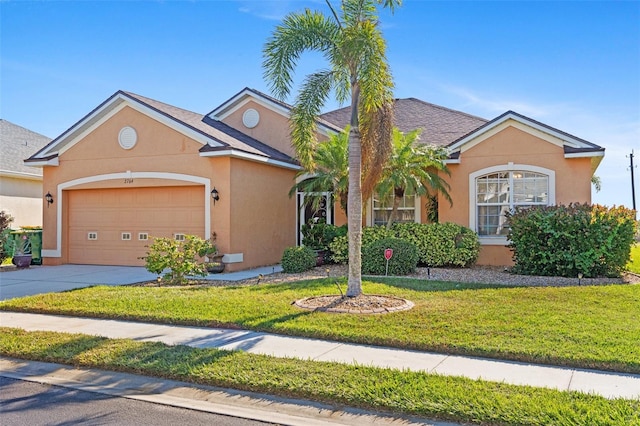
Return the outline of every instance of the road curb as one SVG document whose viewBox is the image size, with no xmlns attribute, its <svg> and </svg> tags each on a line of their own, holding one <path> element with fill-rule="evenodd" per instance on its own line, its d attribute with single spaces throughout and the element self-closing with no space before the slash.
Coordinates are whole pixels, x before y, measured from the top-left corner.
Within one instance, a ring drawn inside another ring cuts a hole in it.
<svg viewBox="0 0 640 426">
<path fill-rule="evenodd" d="M 290 426 L 363 425 L 412 425 L 457 426 L 453 423 L 439 422 L 419 418 L 403 416 L 392 416 L 346 407 L 340 407 L 303 400 L 282 398 L 274 396 L 194 384 L 170 380 L 95 369 L 78 368 L 65 365 L 0 357 L 0 376 L 27 381 L 149 402 L 212 413 Z"/>
</svg>

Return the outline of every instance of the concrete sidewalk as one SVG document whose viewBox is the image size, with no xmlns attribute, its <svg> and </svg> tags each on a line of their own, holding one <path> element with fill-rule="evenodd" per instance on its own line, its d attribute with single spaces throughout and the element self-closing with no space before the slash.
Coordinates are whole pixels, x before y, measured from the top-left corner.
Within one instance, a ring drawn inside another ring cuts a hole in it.
<svg viewBox="0 0 640 426">
<path fill-rule="evenodd" d="M 6 312 L 0 312 L 0 326 L 21 328 L 30 331 L 43 330 L 96 335 L 112 338 L 125 338 L 143 341 L 157 341 L 172 345 L 185 345 L 202 348 L 209 347 L 230 350 L 241 350 L 251 353 L 282 357 L 291 357 L 307 360 L 326 361 L 410 370 L 452 376 L 458 376 L 512 384 L 551 388 L 563 391 L 576 391 L 595 394 L 610 398 L 640 399 L 640 375 L 568 368 L 441 354 L 350 344 L 314 339 L 299 338 L 249 331 L 177 326 L 120 321 Z"/>
</svg>

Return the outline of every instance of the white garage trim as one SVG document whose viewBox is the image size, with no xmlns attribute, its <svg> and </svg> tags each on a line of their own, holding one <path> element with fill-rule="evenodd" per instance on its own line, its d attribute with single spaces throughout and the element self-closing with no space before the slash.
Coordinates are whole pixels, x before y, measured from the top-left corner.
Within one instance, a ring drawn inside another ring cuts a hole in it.
<svg viewBox="0 0 640 426">
<path fill-rule="evenodd" d="M 56 220 L 57 224 L 56 245 L 55 249 L 42 250 L 42 257 L 47 257 L 56 258 L 62 257 L 62 223 L 63 199 L 62 194 L 64 190 L 83 184 L 91 183 L 110 180 L 136 179 L 167 179 L 191 182 L 204 185 L 204 192 L 205 220 L 204 227 L 205 235 L 210 235 L 211 231 L 211 205 L 210 201 L 211 181 L 209 178 L 204 178 L 199 176 L 162 172 L 136 172 L 126 171 L 126 172 L 98 175 L 85 177 L 61 183 L 57 187 L 57 203 Z"/>
</svg>

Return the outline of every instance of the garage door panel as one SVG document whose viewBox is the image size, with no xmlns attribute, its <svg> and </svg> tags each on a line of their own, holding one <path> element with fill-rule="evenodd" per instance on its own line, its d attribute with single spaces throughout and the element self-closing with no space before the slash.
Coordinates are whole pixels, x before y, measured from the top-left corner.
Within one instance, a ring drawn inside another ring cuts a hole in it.
<svg viewBox="0 0 640 426">
<path fill-rule="evenodd" d="M 68 192 L 69 207 L 68 222 L 68 254 L 70 263 L 117 265 L 144 265 L 140 258 L 146 255 L 152 237 L 172 237 L 177 233 L 203 235 L 204 229 L 204 186 L 182 186 L 173 187 L 79 190 Z M 146 233 L 150 240 L 139 240 L 139 233 Z M 122 240 L 122 233 L 130 233 L 131 240 Z M 94 233 L 97 239 L 89 240 L 89 232 Z"/>
</svg>

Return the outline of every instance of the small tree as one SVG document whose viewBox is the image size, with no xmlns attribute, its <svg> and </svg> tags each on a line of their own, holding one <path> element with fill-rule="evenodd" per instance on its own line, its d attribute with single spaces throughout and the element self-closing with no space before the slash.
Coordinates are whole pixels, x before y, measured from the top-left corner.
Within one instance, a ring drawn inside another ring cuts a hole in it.
<svg viewBox="0 0 640 426">
<path fill-rule="evenodd" d="M 170 238 L 155 238 L 145 258 L 145 267 L 150 272 L 159 275 L 163 273 L 162 280 L 172 284 L 183 284 L 187 282 L 186 276 L 206 276 L 208 273 L 205 264 L 201 261 L 201 257 L 212 250 L 212 242 L 200 238 L 192 235 L 186 235 L 184 241 L 180 241 Z"/>
</svg>

